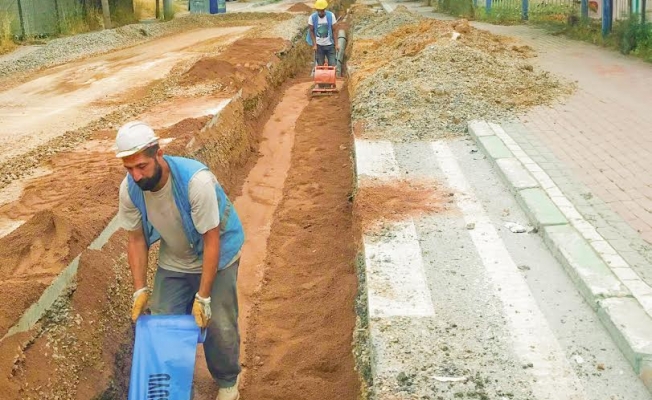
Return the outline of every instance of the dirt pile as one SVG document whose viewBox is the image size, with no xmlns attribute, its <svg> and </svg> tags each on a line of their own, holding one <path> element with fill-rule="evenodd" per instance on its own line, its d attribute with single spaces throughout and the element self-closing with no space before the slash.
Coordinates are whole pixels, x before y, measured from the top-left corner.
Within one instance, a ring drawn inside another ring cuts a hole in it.
<svg viewBox="0 0 652 400">
<path fill-rule="evenodd" d="M 304 12 L 308 13 L 313 11 L 313 9 L 304 3 L 297 3 L 293 5 L 286 11 L 293 12 Z"/>
<path fill-rule="evenodd" d="M 356 252 L 350 202 L 352 179 L 350 152 L 351 144 L 347 96 L 344 92 L 337 96 L 313 99 L 297 121 L 291 168 L 285 183 L 284 196 L 276 212 L 268 245 L 268 253 L 261 297 L 253 321 L 255 328 L 250 330 L 245 364 L 249 370 L 242 398 L 271 400 L 294 399 L 344 400 L 358 398 L 359 385 L 351 349 L 351 337 L 355 324 L 354 303 L 356 284 L 354 261 Z"/>
<path fill-rule="evenodd" d="M 471 28 L 468 21 L 469 20 L 463 19 L 459 21 L 454 22 L 452 26 L 455 31 L 459 33 L 463 33 L 467 34 L 471 32 Z"/>
<path fill-rule="evenodd" d="M 444 211 L 448 206 L 451 199 L 450 192 L 434 182 L 419 182 L 412 180 L 401 180 L 388 183 L 376 182 L 360 187 L 355 195 L 354 212 L 363 233 L 372 230 L 379 229 L 382 223 L 400 221 L 420 215 Z"/>
<path fill-rule="evenodd" d="M 0 78 L 0 82 L 11 85 L 13 79 L 12 74 L 31 71 L 60 64 L 144 42 L 159 37 L 198 28 L 221 27 L 270 25 L 278 21 L 283 21 L 293 18 L 292 14 L 280 13 L 244 12 L 246 13 L 231 13 L 215 15 L 201 14 L 192 14 L 163 23 L 148 23 L 132 24 L 113 29 L 99 31 L 59 38 L 50 41 L 36 50 L 16 59 L 10 59 L 0 63 Z"/>
<path fill-rule="evenodd" d="M 217 80 L 228 84 L 237 71 L 233 65 L 216 57 L 211 57 L 207 58 L 204 58 L 195 63 L 186 74 L 182 82 L 183 84 L 191 85 L 208 80 L 212 81 Z"/>
<path fill-rule="evenodd" d="M 514 40 L 471 28 L 465 20 L 451 22 L 417 18 L 419 22 L 400 25 L 409 12 L 405 11 L 383 15 L 376 15 L 362 11 L 354 15 L 354 28 L 358 20 L 369 29 L 375 25 L 371 22 L 400 26 L 391 33 L 371 39 L 354 40 L 348 65 L 352 74 L 350 89 L 353 100 L 353 120 L 365 120 L 366 130 L 365 137 L 402 141 L 428 139 L 453 134 L 460 134 L 466 132 L 466 122 L 471 119 L 503 120 L 536 105 L 547 104 L 572 92 L 573 88 L 571 84 L 561 82 L 547 73 L 536 71 L 528 59 L 534 55 L 529 47 L 520 45 Z M 395 23 L 388 21 L 398 19 Z"/>
<path fill-rule="evenodd" d="M 0 290 L 0 337 L 16 323 L 26 308 L 40 297 L 44 288 L 98 235 L 114 215 L 117 199 L 116 186 L 124 174 L 123 169 L 116 158 L 99 151 L 76 151 L 59 154 L 52 159 L 49 166 L 54 172 L 28 181 L 19 199 L 0 206 L 0 217 L 6 220 L 25 221 L 21 226 L 0 240 L 0 277 L 2 284 L 13 289 Z"/>
<path fill-rule="evenodd" d="M 126 259 L 117 257 L 123 250 L 123 246 L 115 240 L 100 251 L 86 251 L 80 259 L 76 290 L 71 294 L 70 301 L 58 301 L 52 311 L 41 321 L 38 338 L 24 345 L 21 355 L 13 366 L 13 383 L 19 387 L 20 399 L 57 398 L 95 398 L 100 392 L 120 399 L 126 388 L 126 382 L 113 378 L 120 375 L 115 369 L 125 368 L 125 361 L 130 359 L 130 348 L 123 345 L 125 340 L 132 341 L 132 328 L 128 317 L 130 291 L 127 284 L 131 282 Z M 118 235 L 118 239 L 125 240 L 124 235 Z M 10 392 L 4 392 L 10 398 Z"/>
<path fill-rule="evenodd" d="M 391 14 L 384 13 L 380 14 L 373 12 L 371 8 L 361 4 L 352 6 L 350 10 L 350 14 L 353 18 L 353 26 L 352 33 L 356 39 L 369 39 L 381 37 L 391 33 L 401 26 L 415 24 L 425 19 L 417 14 L 409 12 L 405 6 L 398 6 Z"/>
<path fill-rule="evenodd" d="M 290 45 L 288 41 L 278 38 L 243 38 L 228 46 L 226 50 L 217 56 L 200 59 L 182 77 L 180 83 L 186 86 L 211 83 L 217 83 L 227 92 L 233 92 L 242 88 L 245 97 L 266 85 L 267 73 L 270 67 L 280 61 L 278 54 L 289 49 Z"/>
</svg>

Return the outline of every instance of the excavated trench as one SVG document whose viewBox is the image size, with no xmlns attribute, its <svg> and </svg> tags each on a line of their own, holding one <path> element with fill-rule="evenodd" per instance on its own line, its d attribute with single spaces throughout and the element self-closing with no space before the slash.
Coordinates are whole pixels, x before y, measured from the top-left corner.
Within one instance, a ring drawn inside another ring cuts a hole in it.
<svg viewBox="0 0 652 400">
<path fill-rule="evenodd" d="M 243 399 L 355 399 L 360 391 L 359 377 L 355 371 L 351 343 L 355 322 L 354 302 L 357 286 L 351 203 L 353 184 L 349 99 L 345 89 L 335 96 L 309 100 L 310 78 L 304 75 L 311 57 L 309 49 L 300 42 L 293 45 L 262 39 L 243 38 L 234 42 L 218 56 L 203 59 L 182 71 L 174 71 L 166 82 L 156 82 L 151 90 L 161 85 L 204 87 L 217 84 L 225 90 L 202 97 L 173 98 L 148 107 L 140 115 L 153 124 L 164 139 L 166 153 L 193 156 L 211 167 L 235 204 L 247 235 L 238 281 L 242 338 Z M 26 220 L 22 225 L 5 228 L 11 233 L 0 237 L 0 392 L 3 399 L 73 398 L 78 399 L 126 399 L 134 329 L 128 318 L 131 299 L 131 277 L 124 253 L 126 234 L 118 230 L 105 242 L 88 247 L 114 217 L 117 207 L 117 187 L 124 174 L 121 165 L 110 155 L 114 129 L 94 130 L 81 146 L 49 156 L 17 190 L 15 198 L 0 202 L 0 221 Z M 79 254 L 75 280 L 34 326 L 12 332 L 25 312 Z M 199 350 L 195 379 L 195 399 L 215 399 L 216 390 Z M 212 111 L 189 116 L 180 109 L 195 110 L 204 101 Z M 228 78 L 212 73 L 218 67 L 229 71 Z M 156 264 L 154 251 L 150 258 L 150 278 Z"/>
</svg>

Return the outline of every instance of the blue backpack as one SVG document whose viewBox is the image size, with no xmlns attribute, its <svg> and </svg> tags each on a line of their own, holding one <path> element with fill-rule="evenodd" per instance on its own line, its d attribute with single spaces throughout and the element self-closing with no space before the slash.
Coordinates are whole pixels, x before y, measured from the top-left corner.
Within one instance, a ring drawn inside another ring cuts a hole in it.
<svg viewBox="0 0 652 400">
<path fill-rule="evenodd" d="M 333 37 L 332 27 L 333 25 L 333 13 L 327 10 L 325 13 L 327 19 L 328 27 L 328 37 L 334 44 Z M 311 15 L 312 25 L 313 30 L 316 38 L 317 37 L 318 21 L 319 17 L 317 11 Z M 306 34 L 306 41 L 311 47 L 313 44 L 309 29 Z"/>
</svg>

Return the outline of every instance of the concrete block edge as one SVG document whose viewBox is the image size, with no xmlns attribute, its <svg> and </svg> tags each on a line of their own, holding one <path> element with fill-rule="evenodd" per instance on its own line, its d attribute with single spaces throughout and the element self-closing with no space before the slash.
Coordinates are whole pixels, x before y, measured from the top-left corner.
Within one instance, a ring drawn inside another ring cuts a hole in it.
<svg viewBox="0 0 652 400">
<path fill-rule="evenodd" d="M 590 285 L 579 276 L 575 276 L 569 268 L 570 262 L 555 246 L 554 242 L 549 239 L 546 240 L 545 229 L 536 218 L 534 211 L 522 200 L 521 196 L 516 195 L 517 201 L 532 223 L 539 227 L 539 232 L 547 246 L 564 267 L 589 306 L 595 310 L 600 320 L 607 330 L 614 341 L 625 356 L 648 390 L 652 393 L 652 351 L 637 349 L 632 341 L 630 332 L 636 329 L 636 324 L 643 324 L 652 326 L 652 319 L 647 314 L 640 303 L 634 297 L 613 297 L 595 296 L 589 290 Z M 484 121 L 473 120 L 467 123 L 468 133 L 496 169 L 508 188 L 513 193 L 517 193 L 516 187 L 500 169 L 496 161 L 484 147 L 480 138 L 488 136 L 499 137 L 483 131 L 484 125 L 490 126 Z M 642 311 L 645 315 L 637 322 L 632 322 L 625 324 L 618 322 L 612 312 L 607 306 L 611 300 L 629 300 L 629 306 L 634 312 Z M 601 260 L 607 262 L 598 255 Z M 617 281 L 622 283 L 616 276 Z M 588 241 L 582 238 L 589 245 Z"/>
</svg>

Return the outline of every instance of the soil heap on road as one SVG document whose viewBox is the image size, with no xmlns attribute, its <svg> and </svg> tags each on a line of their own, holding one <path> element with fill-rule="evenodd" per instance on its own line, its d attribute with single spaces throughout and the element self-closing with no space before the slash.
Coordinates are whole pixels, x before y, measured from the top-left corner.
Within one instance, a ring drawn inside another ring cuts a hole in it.
<svg viewBox="0 0 652 400">
<path fill-rule="evenodd" d="M 449 135 L 458 135 L 466 131 L 466 121 L 475 119 L 496 120 L 510 117 L 533 106 L 550 103 L 572 92 L 573 85 L 536 70 L 527 60 L 535 55 L 527 46 L 521 46 L 513 39 L 499 36 L 469 27 L 467 21 L 442 21 L 420 17 L 401 6 L 389 14 L 376 14 L 367 7 L 357 5 L 352 9 L 353 39 L 349 62 L 354 123 L 361 122 L 365 127 L 363 136 L 369 138 L 381 138 L 397 141 L 423 140 Z"/>
</svg>

